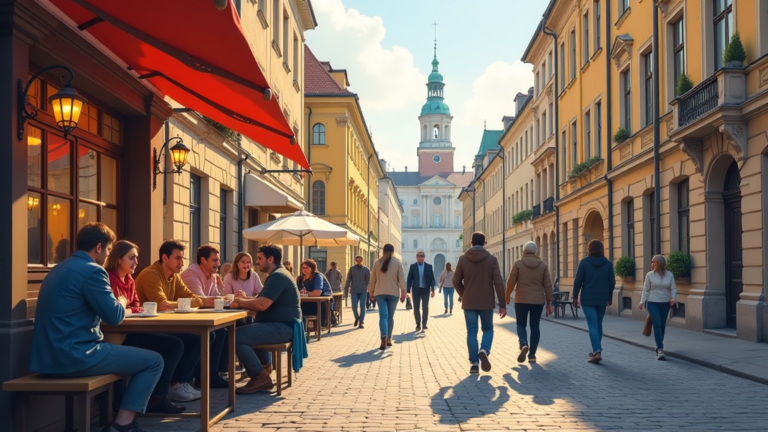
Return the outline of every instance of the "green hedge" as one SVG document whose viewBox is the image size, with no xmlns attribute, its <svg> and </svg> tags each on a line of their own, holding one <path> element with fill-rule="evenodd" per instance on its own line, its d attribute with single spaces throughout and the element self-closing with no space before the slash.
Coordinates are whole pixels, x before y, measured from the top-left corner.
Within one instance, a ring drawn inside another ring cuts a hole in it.
<svg viewBox="0 0 768 432">
<path fill-rule="evenodd" d="M 675 277 L 686 277 L 690 276 L 691 266 L 691 259 L 689 254 L 684 252 L 679 251 L 675 251 L 670 254 L 667 260 L 666 266 L 667 270 L 671 271 Z"/>
<path fill-rule="evenodd" d="M 521 223 L 526 220 L 531 220 L 533 215 L 533 211 L 531 210 L 524 210 L 519 212 L 513 216 L 513 224 L 517 224 Z"/>
<path fill-rule="evenodd" d="M 582 173 L 586 171 L 592 166 L 600 160 L 599 158 L 595 156 L 584 162 L 577 164 L 572 170 L 569 175 L 569 179 L 572 179 L 578 176 Z"/>
<path fill-rule="evenodd" d="M 620 277 L 626 277 L 635 275 L 635 264 L 634 259 L 628 256 L 623 256 L 617 260 L 615 264 L 615 274 Z"/>
</svg>

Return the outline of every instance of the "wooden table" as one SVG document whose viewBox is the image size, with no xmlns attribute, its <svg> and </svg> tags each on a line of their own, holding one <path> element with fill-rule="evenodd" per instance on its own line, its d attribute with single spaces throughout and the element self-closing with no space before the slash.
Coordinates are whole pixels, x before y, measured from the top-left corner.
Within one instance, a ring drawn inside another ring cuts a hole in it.
<svg viewBox="0 0 768 432">
<path fill-rule="evenodd" d="M 318 306 L 318 316 L 317 331 L 316 333 L 318 341 L 321 339 L 321 332 L 320 327 L 322 317 L 320 311 L 320 307 L 321 303 L 326 303 L 327 319 L 327 332 L 330 333 L 331 331 L 331 310 L 330 306 L 334 296 L 302 296 L 300 298 L 302 303 L 316 303 Z"/>
<path fill-rule="evenodd" d="M 235 380 L 229 379 L 228 398 L 228 406 L 221 412 L 211 418 L 210 411 L 210 333 L 221 328 L 228 328 L 228 346 L 229 354 L 228 367 L 229 377 L 235 377 L 235 337 L 236 321 L 247 316 L 245 311 L 239 310 L 228 312 L 206 312 L 202 310 L 194 313 L 175 313 L 171 312 L 161 313 L 156 317 L 138 318 L 127 318 L 118 326 L 113 327 L 102 324 L 102 331 L 106 333 L 195 333 L 200 335 L 201 341 L 200 347 L 201 351 L 201 386 L 200 413 L 182 413 L 177 415 L 159 414 L 164 417 L 199 417 L 201 421 L 201 432 L 206 432 L 217 422 L 227 414 L 235 411 Z"/>
</svg>

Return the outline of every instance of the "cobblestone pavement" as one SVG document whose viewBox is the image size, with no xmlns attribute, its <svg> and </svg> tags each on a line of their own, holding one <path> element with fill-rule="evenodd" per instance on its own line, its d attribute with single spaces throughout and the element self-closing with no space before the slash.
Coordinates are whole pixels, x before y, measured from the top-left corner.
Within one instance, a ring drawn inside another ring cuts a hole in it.
<svg viewBox="0 0 768 432">
<path fill-rule="evenodd" d="M 679 360 L 657 361 L 650 351 L 609 339 L 603 341 L 604 362 L 599 367 L 586 362 L 589 344 L 586 332 L 542 321 L 542 338 L 536 365 L 516 363 L 517 343 L 514 318 L 495 319 L 495 337 L 491 357 L 493 371 L 476 376 L 469 376 L 463 315 L 459 307 L 453 315 L 434 314 L 443 310 L 436 298 L 431 301 L 431 318 L 425 336 L 415 335 L 412 312 L 399 308 L 395 318 L 394 347 L 383 354 L 378 350 L 378 311 L 367 313 L 365 330 L 353 329 L 351 310 L 345 309 L 345 322 L 319 342 L 313 341 L 307 346 L 310 354 L 292 388 L 285 390 L 280 398 L 273 394 L 237 395 L 237 411 L 214 426 L 213 431 L 373 431 L 616 430 L 660 430 L 727 431 L 768 430 L 766 411 L 768 387 Z M 148 431 L 196 431 L 200 422 L 192 419 L 160 421 L 143 417 L 139 423 Z M 226 398 L 224 390 L 215 390 L 212 396 L 222 402 Z"/>
</svg>

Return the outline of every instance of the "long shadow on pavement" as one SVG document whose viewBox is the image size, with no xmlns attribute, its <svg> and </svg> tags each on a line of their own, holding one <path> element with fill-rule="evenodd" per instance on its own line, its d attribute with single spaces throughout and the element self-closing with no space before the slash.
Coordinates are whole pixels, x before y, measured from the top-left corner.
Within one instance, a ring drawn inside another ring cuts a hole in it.
<svg viewBox="0 0 768 432">
<path fill-rule="evenodd" d="M 431 399 L 431 408 L 434 413 L 440 416 L 440 424 L 450 424 L 463 423 L 469 420 L 498 412 L 510 398 L 508 388 L 504 386 L 495 387 L 490 383 L 491 375 L 476 376 L 478 375 L 470 375 L 455 385 L 442 387 Z"/>
<path fill-rule="evenodd" d="M 554 404 L 554 400 L 550 397 L 536 394 L 530 390 L 541 387 L 558 388 L 564 384 L 561 380 L 546 372 L 539 364 L 532 364 L 530 365 L 522 365 L 514 366 L 512 369 L 518 373 L 516 380 L 510 373 L 506 373 L 503 377 L 511 389 L 520 395 L 529 395 L 533 396 L 533 402 L 538 405 L 550 405 Z M 531 382 L 536 382 L 537 385 L 531 387 Z"/>
<path fill-rule="evenodd" d="M 377 348 L 362 353 L 352 354 L 332 359 L 333 362 L 339 364 L 339 367 L 344 368 L 348 368 L 358 364 L 374 362 L 380 360 L 382 357 L 382 351 Z"/>
</svg>

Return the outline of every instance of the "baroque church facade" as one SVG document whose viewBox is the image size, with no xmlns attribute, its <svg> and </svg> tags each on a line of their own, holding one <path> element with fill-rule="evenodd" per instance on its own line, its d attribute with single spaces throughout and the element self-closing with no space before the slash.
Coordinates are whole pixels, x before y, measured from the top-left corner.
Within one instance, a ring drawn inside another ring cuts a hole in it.
<svg viewBox="0 0 768 432">
<path fill-rule="evenodd" d="M 428 95 L 418 118 L 420 125 L 420 141 L 417 148 L 418 170 L 386 172 L 394 181 L 403 208 L 402 227 L 402 254 L 404 266 L 415 262 L 418 250 L 425 252 L 427 262 L 433 265 L 437 281 L 446 263 L 451 263 L 454 267 L 463 251 L 462 232 L 462 204 L 457 198 L 463 187 L 469 184 L 473 177 L 473 172 L 454 172 L 454 148 L 451 141 L 451 127 L 452 117 L 448 106 L 444 101 L 444 82 L 435 52 L 427 85 Z"/>
</svg>

